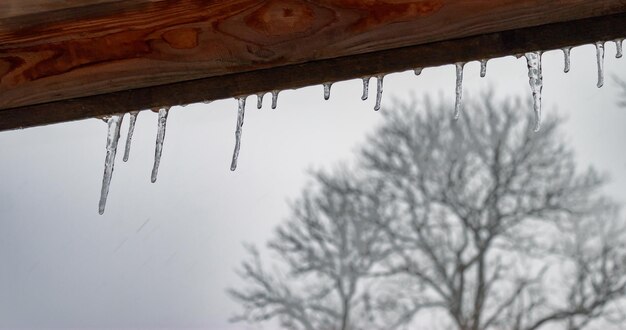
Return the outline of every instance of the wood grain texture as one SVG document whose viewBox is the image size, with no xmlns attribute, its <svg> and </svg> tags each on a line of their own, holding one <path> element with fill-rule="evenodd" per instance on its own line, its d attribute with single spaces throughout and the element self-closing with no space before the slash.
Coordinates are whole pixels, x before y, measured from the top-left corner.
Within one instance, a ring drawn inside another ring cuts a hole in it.
<svg viewBox="0 0 626 330">
<path fill-rule="evenodd" d="M 124 99 L 111 101 L 107 114 L 121 109 L 132 110 L 254 93 L 266 90 L 292 88 L 334 80 L 348 79 L 364 75 L 454 62 L 472 54 L 481 57 L 506 55 L 533 44 L 533 39 L 548 41 L 541 49 L 556 47 L 560 40 L 567 40 L 571 31 L 557 31 L 560 35 L 544 36 L 545 30 L 536 30 L 537 35 L 525 35 L 527 43 L 520 47 L 507 40 L 505 31 L 535 31 L 529 28 L 596 17 L 599 25 L 603 17 L 626 12 L 626 0 L 597 1 L 575 0 L 548 1 L 526 0 L 479 1 L 475 0 L 223 0 L 219 1 L 183 0 L 68 1 L 67 7 L 52 6 L 53 0 L 27 0 L 35 9 L 0 18 L 0 121 L 10 117 L 5 109 L 18 110 L 50 108 L 50 104 L 82 104 L 65 120 L 82 118 L 106 111 L 86 109 L 97 105 L 84 100 L 111 100 L 107 95 Z M 432 48 L 415 48 L 412 63 L 367 63 L 366 60 L 387 61 L 397 58 L 408 47 L 435 44 L 448 62 L 425 58 L 422 53 Z M 499 45 L 485 45 L 478 51 L 469 36 L 499 35 Z M 618 32 L 626 23 L 622 16 L 614 15 L 605 32 Z M 204 97 L 189 94 L 195 87 L 220 88 L 220 91 L 205 91 Z M 593 33 L 583 33 L 577 42 L 593 42 Z M 56 122 L 55 115 L 43 116 L 47 121 L 32 119 L 33 123 Z M 178 90 L 176 95 L 171 95 L 172 86 L 186 86 Z M 333 63 L 327 72 L 320 71 L 325 63 Z M 376 54 L 382 52 L 390 57 L 378 59 Z M 169 98 L 152 95 L 158 91 Z M 465 40 L 448 44 L 448 40 Z M 31 126 L 27 121 L 18 126 Z"/>
<path fill-rule="evenodd" d="M 537 50 L 545 50 L 591 43 L 598 40 L 612 40 L 626 35 L 626 13 L 493 33 L 363 54 L 232 74 L 97 95 L 0 110 L 0 131 L 48 124 L 138 110 L 193 103 L 242 95 L 249 95 L 261 91 L 292 89 L 330 81 L 338 81 L 372 75 L 382 72 L 394 72 L 407 70 L 417 67 L 425 67 L 497 57 Z M 520 65 L 525 65 L 524 59 L 520 59 Z"/>
<path fill-rule="evenodd" d="M 107 2 L 3 18 L 0 23 L 0 109 L 144 87 L 365 53 L 450 39 L 626 11 L 626 2 L 617 0 L 594 1 L 580 0 L 549 1 L 531 0 L 473 1 L 467 0 L 276 0 L 231 0 L 211 1 L 189 0 L 167 1 L 128 0 L 119 2 Z"/>
<path fill-rule="evenodd" d="M 71 8 L 93 5 L 110 2 L 120 2 L 125 0 L 0 0 L 0 19 L 4 18 L 20 16 L 30 14 L 42 13 Z"/>
</svg>

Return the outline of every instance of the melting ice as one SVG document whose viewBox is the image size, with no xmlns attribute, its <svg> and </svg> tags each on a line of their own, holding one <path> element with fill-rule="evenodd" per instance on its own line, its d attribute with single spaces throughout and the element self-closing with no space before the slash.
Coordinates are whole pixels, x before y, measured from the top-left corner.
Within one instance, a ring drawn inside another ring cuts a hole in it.
<svg viewBox="0 0 626 330">
<path fill-rule="evenodd" d="M 570 71 L 571 55 L 571 51 L 572 47 L 564 47 L 566 48 L 562 48 L 562 49 L 564 56 L 564 72 L 567 73 Z"/>
<path fill-rule="evenodd" d="M 123 113 L 104 118 L 108 125 L 105 166 L 99 204 L 99 214 L 104 213 L 107 198 L 112 177 L 117 148 L 120 136 L 120 127 L 122 123 Z M 517 54 L 516 57 L 526 56 L 529 81 L 533 97 L 533 106 L 535 117 L 535 123 L 534 130 L 538 132 L 541 126 L 542 106 L 542 91 L 543 85 L 541 51 L 527 52 L 523 55 Z M 158 109 L 158 131 L 156 141 L 154 165 L 152 170 L 151 181 L 156 182 L 165 136 L 167 118 L 170 107 Z M 246 98 L 239 96 L 237 121 L 235 133 L 236 140 L 230 170 L 236 170 L 241 144 L 241 138 L 244 119 Z M 464 62 L 459 62 L 454 64 L 456 69 L 456 94 L 454 119 L 459 119 L 463 107 L 462 101 L 463 87 L 463 78 Z M 597 87 L 602 87 L 604 83 L 604 66 L 605 46 L 603 41 L 595 42 L 598 72 Z M 130 120 L 123 161 L 127 161 L 129 157 L 134 130 L 139 111 L 134 111 L 129 113 Z M 377 90 L 374 110 L 378 111 L 381 107 L 384 74 L 375 75 L 377 82 Z M 572 46 L 562 48 L 564 56 L 564 73 L 570 72 L 571 54 Z M 372 77 L 362 77 L 363 89 L 361 100 L 368 100 L 369 84 Z M 623 54 L 623 38 L 614 40 L 616 47 L 616 58 L 621 58 Z M 480 64 L 480 76 L 485 78 L 487 69 L 488 59 L 481 59 Z M 271 90 L 272 99 L 271 108 L 276 110 L 279 90 Z M 332 83 L 328 82 L 323 84 L 325 101 L 329 99 Z M 261 109 L 265 93 L 257 93 L 257 108 Z M 420 75 L 423 69 L 418 67 L 414 71 L 415 75 Z M 207 104 L 212 101 L 202 102 Z"/>
<path fill-rule="evenodd" d="M 323 84 L 324 95 L 324 99 L 329 101 L 331 88 L 332 87 L 332 83 L 328 82 Z"/>
<path fill-rule="evenodd" d="M 114 162 L 115 160 L 117 147 L 120 135 L 120 128 L 124 114 L 118 114 L 105 118 L 108 126 L 106 149 L 107 151 L 105 161 L 105 166 L 101 190 L 101 194 L 99 204 L 99 214 L 103 215 L 105 208 L 108 194 L 114 168 Z"/>
<path fill-rule="evenodd" d="M 139 113 L 139 111 L 134 111 L 129 113 L 129 118 L 130 120 L 125 147 L 125 153 L 124 151 L 123 162 L 127 162 L 129 158 L 129 153 L 130 153 L 132 137 L 134 132 L 136 120 Z"/>
<path fill-rule="evenodd" d="M 157 178 L 158 171 L 160 163 L 165 136 L 168 113 L 170 108 L 169 107 L 165 107 L 158 110 L 158 128 L 156 142 L 154 163 L 151 176 L 151 181 L 152 183 L 156 182 Z"/>
<path fill-rule="evenodd" d="M 258 93 L 257 96 L 257 109 L 261 109 L 262 108 L 263 98 L 265 93 Z"/>
<path fill-rule="evenodd" d="M 488 59 L 484 59 L 480 60 L 481 67 L 480 70 L 480 75 L 481 77 L 485 77 L 486 76 L 487 68 Z"/>
<path fill-rule="evenodd" d="M 242 129 L 244 121 L 245 109 L 246 98 L 244 97 L 237 98 L 238 104 L 238 111 L 236 127 L 235 134 L 236 140 L 230 168 L 231 172 L 236 170 L 238 158 L 240 150 L 241 142 Z"/>
<path fill-rule="evenodd" d="M 465 63 L 461 62 L 459 62 L 455 64 L 456 70 L 456 97 L 455 106 L 454 119 L 457 120 L 460 116 L 460 115 L 462 108 L 462 89 L 463 75 L 463 71 Z"/>
<path fill-rule="evenodd" d="M 604 42 L 599 41 L 595 43 L 596 51 L 597 62 L 598 72 L 598 78 L 597 87 L 599 88 L 603 86 L 604 82 Z"/>
<path fill-rule="evenodd" d="M 376 111 L 380 110 L 382 98 L 383 90 L 383 83 L 384 75 L 382 74 L 376 76 L 377 80 L 377 90 L 376 101 L 374 109 Z"/>
<path fill-rule="evenodd" d="M 535 121 L 535 126 L 534 128 L 535 132 L 539 131 L 541 124 L 541 107 L 543 80 L 542 76 L 541 57 L 541 51 L 531 52 L 525 54 L 527 61 L 529 82 L 531 89 L 533 97 L 533 106 L 536 120 Z"/>
<path fill-rule="evenodd" d="M 277 105 L 278 96 L 280 91 L 278 90 L 274 90 L 271 92 L 272 96 L 272 103 L 271 107 L 272 109 L 276 109 Z"/>
<path fill-rule="evenodd" d="M 371 77 L 364 77 L 362 78 L 363 86 L 363 91 L 361 99 L 363 100 L 367 100 L 369 92 L 369 84 Z"/>
</svg>

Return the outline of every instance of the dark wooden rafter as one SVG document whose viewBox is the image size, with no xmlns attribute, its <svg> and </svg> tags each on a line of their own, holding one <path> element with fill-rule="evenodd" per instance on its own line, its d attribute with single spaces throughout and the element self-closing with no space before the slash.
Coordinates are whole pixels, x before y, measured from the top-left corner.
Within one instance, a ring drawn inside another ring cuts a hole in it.
<svg viewBox="0 0 626 330">
<path fill-rule="evenodd" d="M 88 5 L 81 1 L 67 0 L 64 7 L 50 7 L 51 0 L 11 0 L 0 3 L 0 130 L 34 126 L 137 110 L 191 103 L 293 88 L 405 70 L 558 48 L 626 37 L 626 2 L 617 0 L 597 1 L 570 0 L 566 1 L 341 0 L 314 1 L 294 0 L 151 1 L 147 0 L 94 0 Z"/>
</svg>

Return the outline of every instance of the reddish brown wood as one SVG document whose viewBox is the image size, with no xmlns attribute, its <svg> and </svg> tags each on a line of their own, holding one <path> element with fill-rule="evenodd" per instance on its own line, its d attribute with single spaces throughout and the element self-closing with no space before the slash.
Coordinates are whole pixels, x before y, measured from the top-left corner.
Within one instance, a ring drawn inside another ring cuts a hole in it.
<svg viewBox="0 0 626 330">
<path fill-rule="evenodd" d="M 578 45 L 600 40 L 610 40 L 626 35 L 626 13 L 501 32 L 364 54 L 233 74 L 91 96 L 0 110 L 0 130 L 34 126 L 137 110 L 192 103 L 241 95 L 246 95 L 268 90 L 296 88 L 329 81 L 336 81 L 371 75 L 381 72 L 402 71 L 417 67 L 425 67 L 523 53 L 528 51 L 552 49 L 572 45 Z"/>
<path fill-rule="evenodd" d="M 0 3 L 0 19 L 9 17 L 13 17 L 31 14 L 48 12 L 52 11 L 93 5 L 110 2 L 120 2 L 126 0 L 2 0 Z"/>
<path fill-rule="evenodd" d="M 316 1 L 294 0 L 229 0 L 211 1 L 189 0 L 167 1 L 127 0 L 84 5 L 33 13 L 3 18 L 0 23 L 0 109 L 202 78 L 346 56 L 468 36 L 571 20 L 626 11 L 626 2 L 618 0 L 593 1 L 583 0 L 548 1 L 538 0 L 469 1 L 451 0 L 322 0 Z"/>
<path fill-rule="evenodd" d="M 12 11 L 18 14 L 0 15 L 0 129 L 77 119 L 95 115 L 227 97 L 273 89 L 295 88 L 327 81 L 353 78 L 366 74 L 402 70 L 415 66 L 438 65 L 464 59 L 506 55 L 541 44 L 543 49 L 556 47 L 566 41 L 578 43 L 591 42 L 599 36 L 619 34 L 626 22 L 619 14 L 626 12 L 626 2 L 618 0 L 593 1 L 579 0 L 546 1 L 534 0 L 471 1 L 467 0 L 222 0 L 218 1 L 184 0 L 173 1 L 157 0 L 98 0 L 90 3 L 68 0 L 68 6 L 60 7 L 52 0 L 24 0 L 36 9 Z M 555 31 L 561 35 L 546 35 L 545 27 L 562 24 L 568 29 Z M 511 31 L 521 31 L 522 43 L 517 45 L 507 38 Z M 568 23 L 581 19 L 579 36 L 568 35 L 579 26 Z M 610 16 L 610 26 L 602 23 L 603 18 Z M 496 44 L 476 45 L 490 39 Z"/>
</svg>

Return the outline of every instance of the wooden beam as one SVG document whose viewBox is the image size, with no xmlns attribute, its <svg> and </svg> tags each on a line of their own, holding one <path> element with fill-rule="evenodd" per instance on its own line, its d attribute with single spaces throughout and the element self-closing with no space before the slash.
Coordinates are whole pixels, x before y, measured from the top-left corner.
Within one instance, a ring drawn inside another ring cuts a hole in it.
<svg viewBox="0 0 626 330">
<path fill-rule="evenodd" d="M 125 0 L 91 0 L 87 1 L 83 0 L 2 0 L 0 3 L 0 19 L 21 16 L 29 14 L 44 13 L 58 10 L 81 7 L 90 5 L 94 5 L 109 2 L 119 2 Z"/>
<path fill-rule="evenodd" d="M 473 1 L 343 0 L 310 2 L 301 0 L 156 1 L 126 0 L 8 17 L 0 19 L 0 130 L 26 127 L 162 106 L 192 103 L 266 91 L 287 89 L 396 71 L 502 56 L 540 49 L 545 50 L 626 36 L 626 4 L 622 1 Z"/>
</svg>

